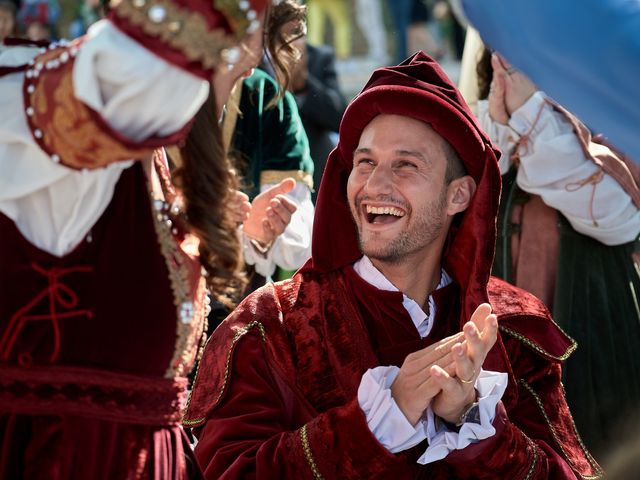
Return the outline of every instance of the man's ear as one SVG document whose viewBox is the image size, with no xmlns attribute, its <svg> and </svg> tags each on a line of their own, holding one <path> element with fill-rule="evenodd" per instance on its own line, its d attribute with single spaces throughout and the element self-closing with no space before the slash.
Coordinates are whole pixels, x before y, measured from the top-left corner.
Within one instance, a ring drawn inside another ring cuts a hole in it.
<svg viewBox="0 0 640 480">
<path fill-rule="evenodd" d="M 476 184 L 474 180 L 471 176 L 466 175 L 452 181 L 447 188 L 447 213 L 452 216 L 467 209 L 476 189 Z"/>
</svg>

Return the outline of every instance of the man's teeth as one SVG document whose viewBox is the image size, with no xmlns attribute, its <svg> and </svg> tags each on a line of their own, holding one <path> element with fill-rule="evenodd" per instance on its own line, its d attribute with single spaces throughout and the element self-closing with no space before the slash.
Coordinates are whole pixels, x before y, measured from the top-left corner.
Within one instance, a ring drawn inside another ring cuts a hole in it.
<svg viewBox="0 0 640 480">
<path fill-rule="evenodd" d="M 404 212 L 397 208 L 393 207 L 375 207 L 367 204 L 366 209 L 367 214 L 376 214 L 380 215 L 384 214 L 388 215 L 392 215 L 400 217 L 404 217 Z"/>
</svg>

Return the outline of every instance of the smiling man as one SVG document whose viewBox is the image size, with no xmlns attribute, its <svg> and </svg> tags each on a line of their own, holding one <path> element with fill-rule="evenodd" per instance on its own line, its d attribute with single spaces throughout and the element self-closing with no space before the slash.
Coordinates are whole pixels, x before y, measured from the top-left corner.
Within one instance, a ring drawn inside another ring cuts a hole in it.
<svg viewBox="0 0 640 480">
<path fill-rule="evenodd" d="M 500 183 L 495 151 L 486 135 L 478 128 L 464 101 L 437 64 L 421 53 L 396 67 L 379 69 L 347 110 L 341 124 L 339 145 L 329 158 L 316 205 L 312 259 L 290 280 L 255 291 L 215 332 L 205 351 L 184 422 L 199 438 L 195 453 L 207 478 L 398 478 L 501 478 L 552 479 L 598 478 L 602 470 L 580 443 L 562 393 L 560 363 L 576 346 L 552 321 L 539 299 L 490 277 Z"/>
</svg>

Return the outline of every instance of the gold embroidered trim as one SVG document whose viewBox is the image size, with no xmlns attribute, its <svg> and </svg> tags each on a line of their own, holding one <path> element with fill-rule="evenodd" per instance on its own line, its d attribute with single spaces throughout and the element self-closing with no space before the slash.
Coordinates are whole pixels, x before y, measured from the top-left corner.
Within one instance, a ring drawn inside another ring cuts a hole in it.
<svg viewBox="0 0 640 480">
<path fill-rule="evenodd" d="M 177 309 L 178 320 L 176 323 L 176 341 L 173 358 L 165 374 L 168 379 L 174 376 L 186 376 L 189 372 L 197 360 L 201 352 L 204 337 L 206 342 L 207 323 L 208 325 L 206 299 L 208 299 L 205 279 L 201 278 L 198 283 L 197 289 L 193 299 L 193 315 L 190 323 L 184 323 L 181 318 L 183 314 L 182 310 L 184 302 L 180 302 L 174 296 Z"/>
<path fill-rule="evenodd" d="M 194 363 L 201 347 L 202 335 L 206 336 L 207 314 L 207 291 L 205 278 L 201 276 L 198 280 L 194 292 L 190 280 L 190 263 L 194 262 L 182 249 L 172 231 L 173 222 L 170 212 L 166 211 L 169 205 L 161 200 L 155 199 L 149 185 L 152 218 L 161 253 L 165 260 L 168 272 L 176 310 L 176 339 L 174 351 L 171 361 L 165 372 L 165 378 L 181 377 L 187 375 Z M 153 166 L 157 168 L 157 163 L 151 160 Z M 192 265 L 191 268 L 199 268 Z"/>
<path fill-rule="evenodd" d="M 127 19 L 130 23 L 141 28 L 146 34 L 159 39 L 169 46 L 183 53 L 190 62 L 199 62 L 207 69 L 213 70 L 219 62 L 221 51 L 232 46 L 237 42 L 221 28 L 210 31 L 203 14 L 178 7 L 175 3 L 169 0 L 119 0 L 114 9 L 115 14 L 119 17 Z M 157 21 L 153 21 L 154 16 Z"/>
<path fill-rule="evenodd" d="M 554 439 L 566 461 L 571 465 L 573 465 L 573 463 L 564 449 L 555 429 L 546 412 L 542 401 L 538 394 L 535 391 L 525 380 L 519 378 L 518 384 L 524 387 L 533 397 Z M 572 426 L 573 428 L 581 448 L 591 466 L 599 474 L 592 476 L 586 476 L 576 472 L 580 477 L 586 480 L 593 480 L 603 478 L 604 473 L 588 451 L 576 429 L 573 419 L 571 417 Z M 562 390 L 564 398 L 564 386 Z"/>
<path fill-rule="evenodd" d="M 226 357 L 224 375 L 222 385 L 214 403 L 214 405 L 218 403 L 222 396 L 225 390 L 229 375 L 232 355 L 236 343 L 247 333 L 254 328 L 258 328 L 263 342 L 267 341 L 265 329 L 261 322 L 256 320 L 251 322 L 244 327 L 238 330 L 235 334 Z M 191 420 L 183 420 L 182 424 L 188 427 L 200 424 L 206 419 L 204 417 Z M 194 387 L 191 392 L 187 404 L 187 408 L 185 409 L 188 413 L 188 409 L 198 378 L 197 373 L 194 382 Z"/>
<path fill-rule="evenodd" d="M 97 168 L 114 161 L 146 157 L 153 151 L 149 148 L 128 148 L 101 129 L 93 119 L 87 106 L 75 97 L 72 74 L 75 54 L 77 47 L 75 43 L 70 46 L 47 51 L 34 59 L 34 66 L 27 73 L 25 79 L 26 96 L 25 107 L 30 128 L 36 140 L 55 162 L 59 161 L 70 168 Z"/>
<path fill-rule="evenodd" d="M 538 448 L 536 444 L 528 437 L 526 437 L 529 443 L 529 444 L 533 451 L 533 459 L 530 467 L 525 478 L 525 480 L 531 480 L 533 477 L 538 461 L 539 456 L 538 453 Z"/>
<path fill-rule="evenodd" d="M 311 189 L 313 189 L 313 177 L 310 173 L 299 170 L 266 170 L 261 172 L 260 177 L 260 185 L 273 184 L 277 184 L 286 178 L 293 177 L 297 182 L 301 182 L 307 185 Z"/>
<path fill-rule="evenodd" d="M 243 11 L 240 7 L 240 2 L 237 0 L 214 0 L 214 8 L 222 12 L 232 29 L 236 33 L 237 38 L 241 38 L 248 29 L 250 25 L 251 21 L 248 16 L 248 11 Z"/>
<path fill-rule="evenodd" d="M 564 361 L 576 350 L 577 346 L 577 342 L 572 338 L 565 334 L 569 338 L 572 343 L 568 348 L 565 353 L 561 356 L 557 356 L 553 355 L 545 350 L 537 344 L 525 336 L 505 326 L 501 325 L 498 327 L 502 331 L 519 340 L 528 346 L 532 349 L 545 356 L 558 361 Z"/>
<path fill-rule="evenodd" d="M 307 429 L 306 423 L 299 431 L 304 453 L 307 461 L 312 471 L 315 480 L 324 480 L 314 460 L 311 450 L 308 438 Z"/>
</svg>

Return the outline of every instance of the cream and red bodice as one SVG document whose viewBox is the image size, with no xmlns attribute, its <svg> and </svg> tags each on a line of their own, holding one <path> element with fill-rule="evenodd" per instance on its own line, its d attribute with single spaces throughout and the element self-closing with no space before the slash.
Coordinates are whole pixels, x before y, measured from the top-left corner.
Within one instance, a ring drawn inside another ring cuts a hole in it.
<svg viewBox="0 0 640 480">
<path fill-rule="evenodd" d="M 88 417 L 152 425 L 176 425 L 180 420 L 185 397 L 186 377 L 194 363 L 206 329 L 207 294 L 199 260 L 197 240 L 180 228 L 179 211 L 166 202 L 174 199 L 162 152 L 156 147 L 174 142 L 185 134 L 185 128 L 175 129 L 175 119 L 144 120 L 149 111 L 136 116 L 152 130 L 174 132 L 165 137 L 137 133 L 138 139 L 127 138 L 115 128 L 128 114 L 124 106 L 120 115 L 110 115 L 120 93 L 105 94 L 101 111 L 96 111 L 80 98 L 76 64 L 85 45 L 74 44 L 45 50 L 27 62 L 0 73 L 7 95 L 0 95 L 0 103 L 12 106 L 9 89 L 21 89 L 24 109 L 0 124 L 0 165 L 4 178 L 0 199 L 0 412 L 7 414 L 75 414 Z M 100 33 L 107 38 L 89 43 L 88 52 L 99 66 L 112 41 L 128 42 L 123 36 L 104 27 Z M 200 86 L 184 73 L 167 71 L 169 78 L 173 73 L 197 90 Z M 146 170 L 141 162 L 124 162 L 146 157 Z M 181 111 L 175 114 L 180 119 L 189 112 Z M 57 243 L 54 233 L 66 239 Z M 159 62 L 145 57 L 140 62 Z M 193 105 L 185 105 L 182 110 L 193 110 Z"/>
<path fill-rule="evenodd" d="M 176 405 L 184 400 L 185 377 L 194 363 L 205 329 L 206 292 L 198 259 L 181 249 L 181 242 L 193 248 L 193 241 L 183 236 L 173 225 L 170 212 L 165 203 L 150 196 L 141 163 L 136 163 L 122 173 L 109 206 L 84 240 L 68 254 L 58 258 L 36 248 L 25 239 L 9 218 L 0 213 L 0 289 L 3 293 L 0 304 L 0 411 L 54 413 L 61 408 L 78 409 L 100 416 L 116 414 L 113 409 L 123 408 L 123 419 L 130 421 L 126 409 L 149 408 L 149 393 L 153 391 L 158 398 L 155 421 L 178 421 Z"/>
</svg>

